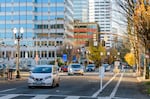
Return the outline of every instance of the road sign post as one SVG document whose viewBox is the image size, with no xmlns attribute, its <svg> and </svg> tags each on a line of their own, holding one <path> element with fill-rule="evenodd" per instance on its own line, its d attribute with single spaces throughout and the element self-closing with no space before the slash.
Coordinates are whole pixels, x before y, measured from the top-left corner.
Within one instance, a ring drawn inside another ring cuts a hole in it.
<svg viewBox="0 0 150 99">
<path fill-rule="evenodd" d="M 103 66 L 101 66 L 100 68 L 99 66 L 99 71 L 100 83 L 100 92 L 102 92 L 103 88 L 103 82 L 104 74 L 105 70 Z"/>
</svg>

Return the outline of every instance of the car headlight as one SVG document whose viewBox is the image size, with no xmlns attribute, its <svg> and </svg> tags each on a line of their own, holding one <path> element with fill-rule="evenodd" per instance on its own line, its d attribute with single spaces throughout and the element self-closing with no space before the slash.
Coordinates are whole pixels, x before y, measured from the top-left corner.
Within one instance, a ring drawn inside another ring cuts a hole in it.
<svg viewBox="0 0 150 99">
<path fill-rule="evenodd" d="M 51 77 L 52 76 L 49 76 L 45 77 L 45 79 L 50 79 Z"/>
<path fill-rule="evenodd" d="M 33 76 L 29 76 L 30 79 L 34 79 L 34 77 Z"/>
<path fill-rule="evenodd" d="M 71 71 L 73 71 L 71 67 L 70 70 Z"/>
</svg>

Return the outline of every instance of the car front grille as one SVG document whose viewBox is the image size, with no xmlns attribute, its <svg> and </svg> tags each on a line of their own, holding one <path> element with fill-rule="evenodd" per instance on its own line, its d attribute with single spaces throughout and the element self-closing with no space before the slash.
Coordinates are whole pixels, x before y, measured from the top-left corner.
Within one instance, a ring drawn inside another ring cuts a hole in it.
<svg viewBox="0 0 150 99">
<path fill-rule="evenodd" d="M 35 78 L 36 81 L 42 81 L 44 79 L 40 78 Z"/>
</svg>

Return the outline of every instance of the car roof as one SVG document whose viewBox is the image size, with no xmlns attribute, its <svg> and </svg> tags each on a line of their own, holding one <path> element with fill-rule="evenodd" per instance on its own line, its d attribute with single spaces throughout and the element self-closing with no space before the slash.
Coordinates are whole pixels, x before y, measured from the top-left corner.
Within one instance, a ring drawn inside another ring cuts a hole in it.
<svg viewBox="0 0 150 99">
<path fill-rule="evenodd" d="M 72 63 L 69 65 L 82 65 L 79 63 Z"/>
<path fill-rule="evenodd" d="M 52 67 L 56 65 L 54 65 L 37 65 L 34 67 Z"/>
<path fill-rule="evenodd" d="M 87 64 L 91 66 L 91 65 L 94 66 L 96 65 L 94 64 Z"/>
</svg>

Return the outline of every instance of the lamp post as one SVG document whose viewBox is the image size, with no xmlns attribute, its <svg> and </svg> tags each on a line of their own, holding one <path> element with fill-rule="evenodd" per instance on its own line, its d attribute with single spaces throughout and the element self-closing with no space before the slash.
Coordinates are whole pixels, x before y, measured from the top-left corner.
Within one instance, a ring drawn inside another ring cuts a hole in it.
<svg viewBox="0 0 150 99">
<path fill-rule="evenodd" d="M 68 53 L 69 59 L 69 64 L 71 61 L 71 52 L 73 47 L 70 45 L 69 47 L 67 44 L 66 48 Z"/>
<path fill-rule="evenodd" d="M 107 61 L 109 65 L 109 61 L 110 52 L 107 52 L 107 57 L 108 55 L 107 59 L 108 61 Z"/>
<path fill-rule="evenodd" d="M 90 54 L 90 51 L 86 50 L 86 53 L 87 65 L 89 64 L 89 59 L 88 55 Z"/>
<path fill-rule="evenodd" d="M 23 34 L 24 30 L 21 26 L 19 33 L 18 31 L 15 27 L 13 30 L 13 32 L 15 36 L 16 42 L 17 40 L 17 45 L 16 58 L 16 78 L 20 78 L 20 74 L 19 65 L 20 51 L 20 39 L 24 38 L 23 37 Z M 18 32 L 18 33 L 17 34 L 17 32 Z"/>
</svg>

